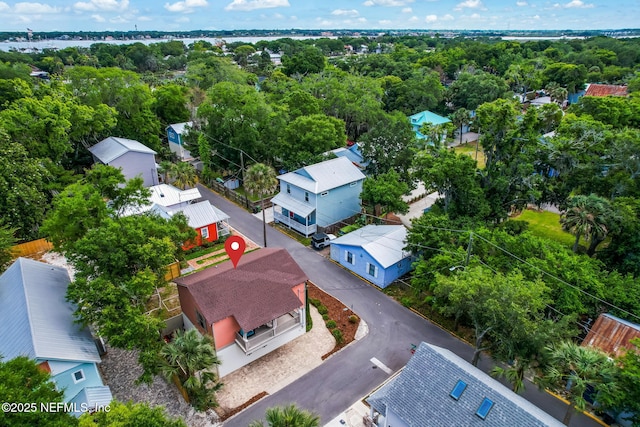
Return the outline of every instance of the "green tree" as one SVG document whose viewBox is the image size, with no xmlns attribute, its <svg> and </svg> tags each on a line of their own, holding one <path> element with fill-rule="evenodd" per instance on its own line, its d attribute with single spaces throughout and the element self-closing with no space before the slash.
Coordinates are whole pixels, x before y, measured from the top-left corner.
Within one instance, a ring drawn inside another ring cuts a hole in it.
<svg viewBox="0 0 640 427">
<path fill-rule="evenodd" d="M 406 116 L 399 112 L 395 112 L 388 114 L 384 114 L 374 126 L 358 140 L 364 159 L 367 163 L 366 170 L 369 175 L 376 176 L 387 172 L 392 169 L 398 173 L 400 180 L 412 186 L 412 178 L 410 172 L 411 162 L 417 149 L 416 137 Z"/>
<path fill-rule="evenodd" d="M 173 341 L 165 345 L 161 351 L 162 362 L 161 370 L 166 379 L 170 381 L 176 375 L 189 395 L 190 401 L 195 408 L 202 411 L 217 405 L 215 393 L 224 385 L 217 381 L 216 374 L 211 370 L 221 363 L 215 353 L 211 337 L 204 335 L 200 335 L 195 328 L 185 332 L 178 331 Z"/>
<path fill-rule="evenodd" d="M 547 85 L 550 82 L 555 82 L 567 89 L 568 93 L 575 93 L 582 89 L 586 81 L 587 73 L 587 68 L 582 64 L 577 65 L 559 62 L 552 62 L 543 70 L 543 75 Z"/>
<path fill-rule="evenodd" d="M 615 379 L 617 372 L 617 368 L 613 360 L 609 358 L 607 354 L 595 348 L 581 346 L 570 341 L 566 341 L 548 346 L 548 364 L 543 377 L 539 379 L 539 385 L 546 387 L 551 387 L 570 401 L 562 423 L 569 425 L 575 410 L 584 411 L 587 405 L 584 395 L 588 387 L 592 387 L 599 400 L 606 401 L 619 390 Z"/>
<path fill-rule="evenodd" d="M 26 404 L 31 403 L 37 405 L 37 410 L 29 411 L 0 411 L 0 424 L 7 427 L 17 427 L 43 425 L 55 427 L 65 427 L 77 425 L 77 419 L 64 411 L 40 412 L 40 404 L 50 405 L 50 403 L 63 402 L 64 393 L 56 388 L 55 384 L 51 380 L 51 375 L 39 367 L 34 361 L 24 356 L 20 356 L 4 362 L 0 356 L 0 400 L 7 403 Z"/>
<path fill-rule="evenodd" d="M 295 119 L 301 116 L 308 116 L 318 114 L 321 112 L 319 103 L 317 99 L 307 92 L 300 90 L 293 90 L 283 97 L 283 102 L 288 106 L 290 118 Z"/>
<path fill-rule="evenodd" d="M 342 120 L 322 114 L 316 114 L 308 116 L 299 116 L 288 124 L 284 132 L 283 139 L 280 149 L 280 157 L 285 168 L 292 170 L 296 169 L 303 165 L 311 163 L 310 161 L 316 156 L 328 151 L 345 145 L 346 141 L 345 126 Z"/>
<path fill-rule="evenodd" d="M 12 247 L 17 243 L 17 239 L 14 237 L 16 230 L 5 225 L 0 222 L 0 274 L 4 271 L 13 259 L 13 252 Z"/>
<path fill-rule="evenodd" d="M 320 427 L 320 417 L 308 411 L 300 409 L 293 404 L 282 407 L 273 407 L 267 409 L 265 416 L 268 427 Z M 263 427 L 266 425 L 261 421 L 254 421 L 248 427 Z"/>
<path fill-rule="evenodd" d="M 476 366 L 479 360 L 481 352 L 493 347 L 500 349 L 509 346 L 529 329 L 530 325 L 539 317 L 547 302 L 545 295 L 546 287 L 539 279 L 532 284 L 520 272 L 516 271 L 507 274 L 495 273 L 481 266 L 466 267 L 465 271 L 448 276 L 437 274 L 432 290 L 441 312 L 469 322 L 474 329 L 475 339 L 475 348 L 471 363 Z"/>
<path fill-rule="evenodd" d="M 47 193 L 47 183 L 51 178 L 51 174 L 40 160 L 32 158 L 28 155 L 27 150 L 20 144 L 12 141 L 0 126 L 0 201 L 0 216 L 6 226 L 16 230 L 15 236 L 20 239 L 29 240 L 39 237 L 38 228 L 44 218 L 49 201 L 49 197 Z"/>
<path fill-rule="evenodd" d="M 161 427 L 186 427 L 186 424 L 180 419 L 171 419 L 165 412 L 164 408 L 159 406 L 153 407 L 146 403 L 135 403 L 131 402 L 124 403 L 113 401 L 109 406 L 109 411 L 99 411 L 95 413 L 85 413 L 79 419 L 79 427 L 114 427 L 119 426 L 126 427 L 130 426 Z"/>
<path fill-rule="evenodd" d="M 468 110 L 474 110 L 479 106 L 485 103 L 494 101 L 505 96 L 508 89 L 506 82 L 500 77 L 480 71 L 474 73 L 464 72 L 460 73 L 459 77 L 450 85 L 445 96 L 453 104 L 455 108 L 465 108 Z"/>
<path fill-rule="evenodd" d="M 574 196 L 568 199 L 566 211 L 561 216 L 560 221 L 564 230 L 569 231 L 576 236 L 573 248 L 574 253 L 578 251 L 579 243 L 581 237 L 596 243 L 589 251 L 593 254 L 598 243 L 604 240 L 608 233 L 608 223 L 610 208 L 609 201 L 593 194 L 588 196 L 580 195 Z"/>
<path fill-rule="evenodd" d="M 409 209 L 408 205 L 401 197 L 409 191 L 409 186 L 401 180 L 399 174 L 392 169 L 387 173 L 378 175 L 377 177 L 369 177 L 364 181 L 361 196 L 362 201 L 367 203 L 374 208 L 375 215 L 379 215 L 377 207 L 379 205 L 383 207 L 385 212 L 407 213 Z"/>
<path fill-rule="evenodd" d="M 450 115 L 450 119 L 454 126 L 458 129 L 459 133 L 459 143 L 462 144 L 463 140 L 462 141 L 463 134 L 462 130 L 464 126 L 469 124 L 471 120 L 470 113 L 467 109 L 463 108 L 459 108 Z"/>
<path fill-rule="evenodd" d="M 263 229 L 264 247 L 267 247 L 266 227 L 266 223 L 264 205 L 264 196 L 272 193 L 276 190 L 278 183 L 276 176 L 275 170 L 271 167 L 265 164 L 257 163 L 248 168 L 244 181 L 244 186 L 247 191 L 258 196 L 261 200 L 261 207 L 263 218 Z"/>
<path fill-rule="evenodd" d="M 197 173 L 195 167 L 191 164 L 187 162 L 180 162 L 172 164 L 170 174 L 173 178 L 173 183 L 184 190 L 188 187 L 193 187 L 198 182 L 198 178 Z"/>
<path fill-rule="evenodd" d="M 191 115 L 189 109 L 187 108 L 189 89 L 185 86 L 174 84 L 166 84 L 156 88 L 153 92 L 154 101 L 154 111 L 161 123 L 163 128 L 171 124 L 189 121 Z"/>
<path fill-rule="evenodd" d="M 292 55 L 286 55 L 282 57 L 283 67 L 283 72 L 288 76 L 296 74 L 304 75 L 312 73 L 320 73 L 325 67 L 325 58 L 321 50 L 312 46 L 307 46 L 305 49 Z"/>
<path fill-rule="evenodd" d="M 620 368 L 618 374 L 617 383 L 620 388 L 619 400 L 611 402 L 608 406 L 617 412 L 623 411 L 631 413 L 630 419 L 636 427 L 640 422 L 640 389 L 637 384 L 640 384 L 640 339 L 636 338 L 631 340 L 631 345 L 624 355 L 616 359 L 616 362 Z"/>
</svg>

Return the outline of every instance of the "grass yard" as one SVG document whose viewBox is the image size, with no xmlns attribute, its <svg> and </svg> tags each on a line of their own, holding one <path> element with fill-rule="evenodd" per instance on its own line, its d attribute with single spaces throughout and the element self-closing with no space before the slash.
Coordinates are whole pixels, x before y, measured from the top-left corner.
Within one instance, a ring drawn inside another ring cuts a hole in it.
<svg viewBox="0 0 640 427">
<path fill-rule="evenodd" d="M 560 215 L 552 212 L 544 211 L 539 212 L 531 210 L 524 210 L 519 216 L 512 218 L 515 219 L 525 221 L 529 224 L 529 229 L 534 235 L 556 241 L 570 248 L 572 247 L 575 240 L 575 238 L 572 234 L 562 230 L 560 223 Z"/>
<path fill-rule="evenodd" d="M 475 159 L 476 153 L 476 143 L 468 143 L 454 147 L 454 151 L 459 154 L 463 154 L 468 155 L 473 159 Z M 485 168 L 485 159 L 484 154 L 481 147 L 479 147 L 478 155 L 477 156 L 478 168 Z"/>
<path fill-rule="evenodd" d="M 277 224 L 273 223 L 269 224 L 276 228 L 283 233 L 296 240 L 305 246 L 311 246 L 311 237 L 305 237 L 301 234 L 291 229 L 280 223 Z"/>
<path fill-rule="evenodd" d="M 208 248 L 203 248 L 201 249 L 185 255 L 185 259 L 188 261 L 202 256 L 211 253 L 224 249 L 224 243 L 220 243 Z"/>
</svg>

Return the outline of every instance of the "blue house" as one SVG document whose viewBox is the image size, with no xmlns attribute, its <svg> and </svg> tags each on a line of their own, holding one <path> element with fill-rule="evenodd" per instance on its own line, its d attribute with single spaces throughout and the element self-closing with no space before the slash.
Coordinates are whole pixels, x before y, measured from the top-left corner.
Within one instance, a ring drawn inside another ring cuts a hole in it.
<svg viewBox="0 0 640 427">
<path fill-rule="evenodd" d="M 176 154 L 179 160 L 184 161 L 192 160 L 194 158 L 189 151 L 184 148 L 183 136 L 186 132 L 188 128 L 192 127 L 192 122 L 184 122 L 182 123 L 171 124 L 166 128 L 169 147 L 171 152 Z"/>
<path fill-rule="evenodd" d="M 521 426 L 534 427 L 562 427 L 562 423 L 553 417 L 447 349 L 423 342 L 419 345 L 411 359 L 400 373 L 365 399 L 370 406 L 371 425 L 378 427 L 446 426 L 470 426 L 503 427 Z"/>
<path fill-rule="evenodd" d="M 384 288 L 411 270 L 413 261 L 411 253 L 404 250 L 406 243 L 407 229 L 402 225 L 368 225 L 337 238 L 331 242 L 331 258 L 343 266 L 378 286 Z"/>
<path fill-rule="evenodd" d="M 365 160 L 362 154 L 359 143 L 356 143 L 352 145 L 347 147 L 342 147 L 332 150 L 327 153 L 332 153 L 338 157 L 345 157 L 348 159 L 356 166 L 363 171 L 368 165 L 369 161 Z"/>
<path fill-rule="evenodd" d="M 445 117 L 440 116 L 432 112 L 426 110 L 419 113 L 409 116 L 409 118 L 412 128 L 416 134 L 416 138 L 420 140 L 425 140 L 427 137 L 420 132 L 420 128 L 425 124 L 438 125 L 446 124 L 451 122 L 451 120 Z M 432 140 L 427 142 L 432 143 Z"/>
<path fill-rule="evenodd" d="M 306 236 L 316 233 L 318 227 L 325 227 L 352 216 L 360 212 L 360 195 L 365 176 L 347 157 L 340 157 L 301 168 L 279 176 L 280 184 L 280 192 L 272 200 L 275 223 L 282 223 Z"/>
<path fill-rule="evenodd" d="M 41 368 L 49 372 L 58 390 L 64 391 L 64 403 L 76 403 L 75 408 L 87 410 L 103 408 L 113 400 L 109 387 L 104 385 L 98 370 L 98 364 L 101 360 L 94 340 L 88 328 L 83 328 L 74 323 L 74 308 L 66 299 L 66 293 L 70 278 L 66 269 L 26 258 L 18 258 L 0 277 L 0 352 L 6 361 L 19 356 L 26 356 L 36 361 Z"/>
</svg>

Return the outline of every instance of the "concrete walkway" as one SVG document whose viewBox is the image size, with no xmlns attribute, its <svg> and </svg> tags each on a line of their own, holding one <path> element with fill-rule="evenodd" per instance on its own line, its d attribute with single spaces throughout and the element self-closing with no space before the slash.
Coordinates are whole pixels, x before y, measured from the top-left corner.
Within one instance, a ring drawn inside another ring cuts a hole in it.
<svg viewBox="0 0 640 427">
<path fill-rule="evenodd" d="M 407 214 L 399 214 L 397 215 L 405 226 L 410 227 L 411 225 L 411 219 L 417 218 L 423 215 L 424 210 L 432 206 L 440 196 L 436 191 L 423 197 L 427 191 L 423 183 L 419 182 L 416 188 L 408 195 L 403 195 L 402 198 L 405 202 L 409 203 L 409 210 Z M 421 197 L 421 198 L 412 203 L 410 202 L 417 197 Z"/>
</svg>

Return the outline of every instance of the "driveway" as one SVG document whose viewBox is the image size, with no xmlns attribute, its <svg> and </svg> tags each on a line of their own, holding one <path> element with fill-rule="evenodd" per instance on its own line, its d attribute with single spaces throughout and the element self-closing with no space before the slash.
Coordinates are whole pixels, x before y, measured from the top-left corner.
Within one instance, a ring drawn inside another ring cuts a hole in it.
<svg viewBox="0 0 640 427">
<path fill-rule="evenodd" d="M 322 423 L 327 423 L 388 378 L 391 372 L 395 372 L 407 363 L 411 355 L 411 345 L 423 341 L 446 348 L 467 360 L 471 360 L 473 349 L 467 344 L 402 306 L 384 294 L 310 249 L 268 226 L 267 231 L 267 246 L 286 248 L 312 281 L 321 288 L 352 308 L 369 325 L 369 335 L 327 359 L 324 363 L 278 392 L 263 399 L 224 423 L 227 427 L 245 427 L 253 420 L 262 418 L 267 408 L 294 402 L 299 406 L 314 411 L 320 415 Z M 231 216 L 235 228 L 257 243 L 262 241 L 262 222 L 243 209 L 198 184 L 202 197 Z M 539 391 L 535 385 L 528 384 L 523 396 L 559 420 L 564 416 L 566 405 L 547 393 Z M 570 426 L 599 427 L 596 422 L 582 415 L 575 415 Z M 485 356 L 480 363 L 480 368 L 486 371 L 492 367 Z"/>
</svg>

